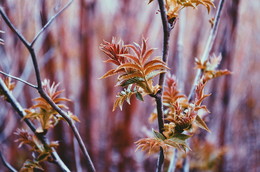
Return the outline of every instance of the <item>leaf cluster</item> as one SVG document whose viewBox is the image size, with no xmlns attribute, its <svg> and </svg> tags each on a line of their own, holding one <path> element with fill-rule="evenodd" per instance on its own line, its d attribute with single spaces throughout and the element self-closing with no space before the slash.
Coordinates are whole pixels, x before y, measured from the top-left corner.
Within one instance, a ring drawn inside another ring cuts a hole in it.
<svg viewBox="0 0 260 172">
<path fill-rule="evenodd" d="M 206 7 L 209 13 L 211 9 L 211 7 L 215 7 L 213 0 L 165 0 L 165 7 L 167 11 L 167 16 L 169 21 L 175 18 L 177 18 L 180 11 L 181 10 L 184 8 L 188 7 L 192 7 L 192 8 L 196 9 L 198 5 L 202 5 Z M 149 0 L 148 4 L 149 3 L 150 3 L 154 0 Z"/>
<path fill-rule="evenodd" d="M 0 76 L 3 80 L 7 88 L 11 91 L 15 88 L 15 84 L 11 81 L 11 78 L 7 77 L 2 78 L 1 76 Z M 0 97 L 4 96 L 2 97 L 6 100 L 7 100 L 7 96 L 6 98 L 3 92 L 0 87 Z"/>
<path fill-rule="evenodd" d="M 209 113 L 209 111 L 205 105 L 202 105 L 202 102 L 212 94 L 205 94 L 204 92 L 205 86 L 209 80 L 217 77 L 225 75 L 230 74 L 230 71 L 226 70 L 217 70 L 221 60 L 221 55 L 217 56 L 213 55 L 208 61 L 202 62 L 196 58 L 196 68 L 201 69 L 202 71 L 202 75 L 200 81 L 197 85 L 195 91 L 195 98 L 193 101 L 189 101 L 185 95 L 181 94 L 178 88 L 176 78 L 173 76 L 168 75 L 164 89 L 163 97 L 164 113 L 164 130 L 163 134 L 153 131 L 155 133 L 155 137 L 151 140 L 152 139 L 142 139 L 136 142 L 139 148 L 148 152 L 149 153 L 154 152 L 159 149 L 155 147 L 162 144 L 166 144 L 161 148 L 168 149 L 165 147 L 170 146 L 185 151 L 188 146 L 185 141 L 191 136 L 193 126 L 196 126 L 210 132 L 209 128 L 204 121 L 199 115 L 199 113 L 202 109 L 205 112 Z M 156 113 L 152 113 L 151 119 L 155 119 L 158 115 Z M 159 141 L 155 143 L 154 139 Z M 148 143 L 149 140 L 152 143 Z M 152 144 L 154 146 L 148 146 Z"/>
<path fill-rule="evenodd" d="M 219 66 L 222 58 L 221 54 L 217 56 L 214 53 L 209 59 L 203 62 L 199 59 L 196 58 L 195 60 L 196 68 L 201 69 L 203 73 L 203 77 L 202 78 L 203 82 L 206 82 L 214 78 L 219 77 L 224 75 L 228 75 L 232 73 L 226 69 L 224 70 L 217 70 L 217 69 Z"/>
<path fill-rule="evenodd" d="M 44 98 L 40 97 L 33 99 L 33 100 L 37 103 L 25 111 L 27 114 L 24 118 L 34 119 L 40 123 L 40 127 L 36 129 L 38 133 L 46 133 L 48 129 L 53 128 L 59 121 L 63 119 L 51 106 Z M 44 90 L 52 100 L 55 104 L 56 103 L 59 108 L 68 109 L 68 107 L 60 102 L 66 102 L 70 101 L 70 100 L 64 97 L 59 97 L 60 95 L 64 90 L 58 90 L 58 88 L 59 84 L 55 84 L 55 83 L 50 84 L 50 80 L 44 80 L 42 84 Z M 70 112 L 68 112 L 68 115 L 75 121 L 79 121 L 79 119 L 74 115 Z"/>
<path fill-rule="evenodd" d="M 186 130 L 186 133 L 191 129 L 194 124 L 203 129 L 210 131 L 205 122 L 199 117 L 198 112 L 201 108 L 208 112 L 207 107 L 201 104 L 204 99 L 210 95 L 204 95 L 204 88 L 205 84 L 199 84 L 196 88 L 196 97 L 193 102 L 189 102 L 186 96 L 180 93 L 180 91 L 178 90 L 176 78 L 168 75 L 167 77 L 166 84 L 164 90 L 163 96 L 164 114 L 164 130 L 163 134 L 156 131 L 152 131 L 155 133 L 155 139 L 159 140 L 169 147 L 173 147 L 181 150 L 186 151 L 186 149 L 190 149 L 185 141 L 193 135 L 182 133 Z M 144 150 L 148 149 L 149 144 L 147 142 L 137 142 L 140 148 Z M 148 152 L 154 152 L 155 148 L 149 147 L 153 150 L 148 150 Z"/>
<path fill-rule="evenodd" d="M 20 171 L 24 172 L 27 171 L 32 171 L 35 169 L 43 170 L 40 164 L 41 162 L 46 161 L 52 161 L 51 155 L 52 151 L 52 148 L 54 148 L 58 146 L 58 142 L 56 141 L 49 144 L 42 144 L 42 143 L 36 136 L 29 133 L 25 130 L 21 129 L 19 129 L 14 133 L 20 137 L 15 141 L 18 142 L 19 142 L 19 148 L 24 145 L 26 145 L 30 147 L 30 151 L 32 151 L 33 159 L 34 160 L 29 160 L 29 159 L 24 162 L 23 166 Z"/>
<path fill-rule="evenodd" d="M 111 43 L 104 41 L 104 43 L 100 45 L 100 49 L 107 55 L 109 59 L 104 62 L 109 63 L 113 63 L 118 67 L 110 70 L 101 77 L 101 79 L 109 77 L 114 75 L 118 75 L 117 80 L 116 86 L 121 86 L 124 90 L 117 94 L 117 100 L 115 101 L 113 111 L 118 106 L 122 109 L 122 105 L 125 100 L 130 104 L 130 97 L 135 94 L 138 99 L 143 100 L 143 96 L 148 95 L 155 95 L 160 88 L 158 85 L 153 85 L 153 79 L 161 73 L 165 73 L 168 68 L 164 62 L 162 61 L 160 57 L 155 57 L 150 59 L 155 49 L 147 49 L 147 40 L 143 39 L 141 46 L 136 43 L 126 45 L 121 41 L 116 42 L 114 38 Z"/>
</svg>

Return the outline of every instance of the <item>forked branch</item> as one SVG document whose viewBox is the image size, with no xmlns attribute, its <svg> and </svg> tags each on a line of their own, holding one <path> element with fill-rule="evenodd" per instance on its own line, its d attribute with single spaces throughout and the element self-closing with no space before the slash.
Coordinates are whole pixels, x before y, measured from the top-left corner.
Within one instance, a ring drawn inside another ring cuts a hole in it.
<svg viewBox="0 0 260 172">
<path fill-rule="evenodd" d="M 62 12 L 71 4 L 73 0 L 70 0 L 67 5 L 63 8 L 54 16 L 49 20 L 46 24 L 38 33 L 30 44 L 24 37 L 15 27 L 7 16 L 4 12 L 2 8 L 0 8 L 0 13 L 2 17 L 11 30 L 14 31 L 14 32 L 26 47 L 30 53 L 34 68 L 37 82 L 37 88 L 36 88 L 41 96 L 42 97 L 50 104 L 52 108 L 56 110 L 66 121 L 69 125 L 74 134 L 85 157 L 87 161 L 87 167 L 90 172 L 95 171 L 95 169 L 91 159 L 89 155 L 82 139 L 72 119 L 68 116 L 66 112 L 62 111 L 53 101 L 47 94 L 43 89 L 42 85 L 40 72 L 37 59 L 33 46 L 35 42 L 38 38 L 43 32 L 54 20 L 58 15 Z"/>
<path fill-rule="evenodd" d="M 0 77 L 0 89 L 3 93 L 6 98 L 13 108 L 21 118 L 23 118 L 25 122 L 27 125 L 31 130 L 38 138 L 43 144 L 43 145 L 47 145 L 47 139 L 43 136 L 45 135 L 38 134 L 35 127 L 29 119 L 23 117 L 27 116 L 26 115 L 26 113 L 22 107 L 18 102 L 14 96 L 13 98 L 13 96 L 9 90 L 6 86 L 3 80 Z M 59 166 L 62 170 L 63 171 L 69 172 L 70 171 L 66 165 L 62 161 L 57 153 L 53 147 L 53 152 L 51 153 L 55 163 Z"/>
<path fill-rule="evenodd" d="M 37 86 L 30 83 L 18 77 L 13 76 L 4 72 L 0 71 L 0 74 L 4 75 L 11 78 L 19 81 L 22 82 L 27 85 L 33 88 L 37 88 Z"/>
</svg>

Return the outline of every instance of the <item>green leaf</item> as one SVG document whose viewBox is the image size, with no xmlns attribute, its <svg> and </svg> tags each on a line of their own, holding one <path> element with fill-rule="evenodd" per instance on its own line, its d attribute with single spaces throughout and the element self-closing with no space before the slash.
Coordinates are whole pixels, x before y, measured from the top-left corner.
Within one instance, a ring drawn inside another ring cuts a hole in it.
<svg viewBox="0 0 260 172">
<path fill-rule="evenodd" d="M 165 142 L 165 143 L 170 146 L 175 148 L 180 149 L 180 146 L 175 142 L 168 139 L 167 139 L 163 141 Z"/>
<path fill-rule="evenodd" d="M 195 121 L 198 126 L 203 129 L 209 132 L 211 132 L 209 128 L 207 126 L 205 122 L 197 115 Z"/>
<path fill-rule="evenodd" d="M 136 92 L 136 98 L 140 100 L 140 101 L 144 101 L 142 94 L 140 92 Z"/>
<path fill-rule="evenodd" d="M 147 76 L 146 74 L 146 79 L 149 80 L 153 78 L 162 73 L 165 73 L 167 71 L 163 70 L 158 70 L 150 72 Z"/>
<path fill-rule="evenodd" d="M 47 159 L 50 155 L 50 153 L 49 152 L 45 152 L 41 154 L 37 157 L 37 161 L 39 161 L 39 162 L 47 160 Z"/>
<path fill-rule="evenodd" d="M 177 145 L 178 143 L 179 149 L 180 149 L 184 151 L 185 152 L 186 152 L 186 148 L 190 149 L 191 150 L 187 143 L 186 142 L 186 141 L 176 137 L 168 139 L 168 140 L 175 142 Z"/>
<path fill-rule="evenodd" d="M 184 141 L 191 137 L 191 135 L 181 134 L 182 133 L 177 133 L 172 136 L 170 137 L 172 138 L 176 138 Z"/>
<path fill-rule="evenodd" d="M 156 131 L 153 129 L 152 130 L 155 137 L 161 140 L 165 140 L 166 139 L 165 136 L 164 136 L 160 133 Z"/>
<path fill-rule="evenodd" d="M 122 83 L 121 86 L 124 87 L 129 85 L 130 84 L 139 83 L 144 81 L 144 79 L 140 77 L 135 77 L 130 79 L 129 79 Z"/>
</svg>

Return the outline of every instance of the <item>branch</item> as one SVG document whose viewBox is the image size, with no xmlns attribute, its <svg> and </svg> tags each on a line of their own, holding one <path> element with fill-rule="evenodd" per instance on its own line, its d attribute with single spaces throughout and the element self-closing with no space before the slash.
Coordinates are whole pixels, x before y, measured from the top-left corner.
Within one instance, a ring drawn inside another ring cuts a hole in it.
<svg viewBox="0 0 260 172">
<path fill-rule="evenodd" d="M 69 125 L 75 136 L 78 142 L 82 152 L 84 155 L 87 161 L 87 167 L 89 171 L 94 172 L 95 170 L 93 163 L 90 157 L 82 139 L 81 136 L 78 131 L 73 120 L 65 113 L 67 112 L 62 111 L 52 100 L 43 90 L 42 88 L 39 88 L 38 91 L 41 96 L 50 104 L 52 108 L 60 114 L 66 121 Z"/>
<path fill-rule="evenodd" d="M 184 91 L 184 87 L 185 75 L 183 70 L 185 67 L 183 61 L 183 53 L 184 43 L 185 27 L 186 15 L 186 11 L 184 8 L 181 12 L 180 10 L 179 19 L 179 23 L 177 43 L 177 47 L 176 56 L 178 62 L 177 75 L 176 73 L 178 80 L 178 84 L 181 90 Z M 168 172 L 174 172 L 176 168 L 178 149 L 174 149 L 174 154 L 171 158 L 170 164 L 168 170 Z"/>
<path fill-rule="evenodd" d="M 185 70 L 183 70 L 185 67 L 184 62 L 183 58 L 184 59 L 183 55 L 184 45 L 185 27 L 186 21 L 186 10 L 184 9 L 180 11 L 179 16 L 179 22 L 178 27 L 179 25 L 178 31 L 177 44 L 176 57 L 178 62 L 177 67 L 178 65 L 177 72 L 176 76 L 177 74 L 179 88 L 183 91 L 184 91 L 185 72 Z"/>
<path fill-rule="evenodd" d="M 178 158 L 177 154 L 178 156 L 178 149 L 175 149 L 174 152 L 174 154 L 172 158 L 171 159 L 170 164 L 168 170 L 168 172 L 174 172 L 175 171 Z"/>
<path fill-rule="evenodd" d="M 13 108 L 18 114 L 21 118 L 24 118 L 24 120 L 25 122 L 31 130 L 38 138 L 44 145 L 47 145 L 47 141 L 48 142 L 44 136 L 37 133 L 36 130 L 35 126 L 31 123 L 31 121 L 26 118 L 25 119 L 26 114 L 24 110 L 18 102 L 13 96 L 9 90 L 4 83 L 4 82 L 0 77 L 0 89 L 6 97 L 8 102 L 12 105 Z M 64 171 L 68 172 L 70 171 L 66 165 L 65 165 L 56 152 L 55 149 L 53 149 L 52 156 L 56 164 Z"/>
<path fill-rule="evenodd" d="M 24 83 L 25 84 L 33 88 L 37 88 L 37 86 L 30 83 L 22 79 L 11 75 L 4 72 L 0 71 L 0 74 L 2 74 L 6 76 L 14 79 Z"/>
<path fill-rule="evenodd" d="M 223 8 L 223 5 L 225 0 L 220 0 L 219 3 L 216 14 L 215 15 L 215 21 L 213 26 L 210 32 L 210 34 L 208 38 L 207 43 L 205 48 L 201 59 L 202 63 L 208 59 L 209 58 L 209 54 L 211 50 L 215 40 L 219 23 L 220 19 L 221 12 Z M 195 88 L 201 76 L 202 71 L 199 69 L 198 69 L 191 89 L 188 98 L 189 102 L 193 97 Z"/>
<path fill-rule="evenodd" d="M 72 119 L 54 103 L 52 99 L 45 93 L 42 87 L 41 77 L 37 59 L 35 53 L 33 46 L 33 44 L 29 44 L 25 39 L 17 30 L 13 25 L 9 19 L 4 13 L 1 7 L 0 11 L 2 16 L 7 24 L 15 33 L 25 45 L 29 52 L 30 53 L 34 68 L 36 76 L 37 84 L 37 89 L 40 95 L 50 104 L 52 108 L 58 112 L 66 121 L 69 125 L 75 136 L 78 142 L 82 152 L 84 155 L 87 161 L 87 167 L 90 172 L 96 171 L 95 170 L 95 169 L 92 161 L 90 157 L 82 139 Z M 47 28 L 53 20 L 52 19 L 50 23 L 49 21 L 45 26 L 45 27 L 46 28 L 39 32 L 39 35 Z M 59 12 L 61 12 L 68 7 L 67 6 L 72 2 L 70 2 Z M 36 41 L 38 37 L 38 36 L 36 36 L 35 39 Z M 55 18 L 56 17 L 52 18 L 55 19 Z"/>
<path fill-rule="evenodd" d="M 210 34 L 208 38 L 207 43 L 202 56 L 201 60 L 202 62 L 206 61 L 209 57 L 209 54 L 215 41 L 216 36 L 221 14 L 225 0 L 220 0 L 218 6 L 217 11 L 215 15 L 215 21 L 213 26 L 210 32 Z M 198 84 L 200 77 L 201 79 L 202 70 L 200 69 L 198 69 L 196 75 L 196 76 L 192 85 L 192 87 L 189 94 L 188 99 L 189 101 L 193 98 L 196 85 Z M 189 160 L 187 156 L 184 160 L 183 165 L 182 171 L 185 172 L 189 172 Z"/>
<path fill-rule="evenodd" d="M 165 5 L 164 0 L 158 0 L 159 7 L 161 15 L 162 24 L 163 28 L 163 44 L 162 57 L 163 63 L 164 61 L 167 65 L 167 60 L 169 45 L 170 30 L 174 27 L 175 21 L 172 22 L 174 22 L 172 26 L 168 21 L 166 13 Z M 161 88 L 161 90 L 154 96 L 156 101 L 157 107 L 158 120 L 158 124 L 159 132 L 161 133 L 163 132 L 164 124 L 163 113 L 162 96 L 164 83 L 165 77 L 165 73 L 161 73 L 159 77 L 159 85 Z M 164 160 L 164 155 L 163 150 L 164 149 L 160 148 L 160 154 L 158 158 L 156 171 L 158 172 L 162 171 L 162 168 Z"/>
<path fill-rule="evenodd" d="M 2 7 L 0 7 L 0 14 L 8 26 L 18 37 L 26 47 L 27 48 L 28 48 L 30 47 L 30 43 L 25 39 L 23 35 L 19 33 L 19 32 L 15 27 L 10 20 L 6 15 Z"/>
<path fill-rule="evenodd" d="M 6 169 L 7 167 L 9 171 L 13 172 L 17 172 L 17 170 L 8 163 L 4 157 L 1 150 L 0 151 L 0 157 L 4 165 L 5 167 L 6 165 Z"/>
<path fill-rule="evenodd" d="M 46 30 L 55 19 L 57 17 L 70 6 L 73 1 L 74 0 L 70 0 L 60 11 L 50 18 L 50 19 L 42 28 L 36 35 L 33 40 L 31 44 L 31 46 L 32 48 L 34 44 L 42 33 Z"/>
</svg>

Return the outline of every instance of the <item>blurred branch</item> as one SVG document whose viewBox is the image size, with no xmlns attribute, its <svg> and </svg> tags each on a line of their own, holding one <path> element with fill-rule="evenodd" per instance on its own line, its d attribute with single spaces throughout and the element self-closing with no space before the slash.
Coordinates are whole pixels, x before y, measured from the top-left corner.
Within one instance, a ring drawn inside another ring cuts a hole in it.
<svg viewBox="0 0 260 172">
<path fill-rule="evenodd" d="M 35 127 L 31 122 L 29 119 L 25 118 L 26 114 L 24 111 L 24 110 L 18 102 L 13 96 L 9 90 L 6 86 L 3 80 L 0 77 L 0 88 L 3 93 L 6 97 L 8 102 L 12 105 L 13 108 L 18 114 L 21 118 L 24 118 L 25 123 L 26 123 L 31 130 L 38 138 L 43 144 L 43 145 L 47 145 L 47 141 L 48 142 L 44 136 L 36 132 L 36 128 Z M 53 158 L 55 163 L 64 171 L 70 171 L 66 165 L 65 165 L 56 152 L 54 148 L 53 150 L 52 155 Z"/>
<path fill-rule="evenodd" d="M 27 48 L 29 49 L 30 47 L 30 43 L 25 39 L 23 35 L 19 33 L 19 32 L 12 23 L 9 19 L 4 12 L 4 11 L 2 7 L 0 7 L 0 13 L 3 19 L 8 26 L 18 37 L 26 47 Z"/>
<path fill-rule="evenodd" d="M 66 121 L 69 125 L 75 136 L 84 155 L 87 161 L 87 167 L 90 172 L 95 171 L 95 169 L 92 161 L 85 146 L 80 134 L 79 133 L 72 119 L 63 111 L 59 108 L 47 94 L 43 89 L 41 79 L 40 71 L 38 65 L 38 63 L 33 46 L 33 44 L 37 39 L 40 36 L 36 36 L 34 40 L 31 44 L 24 38 L 22 34 L 20 34 L 9 19 L 4 12 L 2 8 L 0 8 L 0 13 L 2 17 L 7 24 L 10 28 L 18 37 L 21 40 L 28 50 L 30 54 L 32 59 L 36 77 L 37 83 L 37 89 L 40 95 L 50 104 L 52 108 L 58 112 Z M 39 35 L 48 27 L 55 18 L 55 16 L 51 21 L 46 24 L 42 30 L 37 34 Z M 58 14 L 67 8 L 67 6 L 73 1 L 70 1 Z"/>
<path fill-rule="evenodd" d="M 42 33 L 46 30 L 55 19 L 57 17 L 72 4 L 73 0 L 70 0 L 60 11 L 50 18 L 50 19 L 42 28 L 36 35 L 33 40 L 31 44 L 31 46 L 32 48 L 34 44 Z"/>
<path fill-rule="evenodd" d="M 9 171 L 13 172 L 17 172 L 17 170 L 8 163 L 4 157 L 1 150 L 0 151 L 0 157 L 5 167 L 8 168 Z"/>
<path fill-rule="evenodd" d="M 162 24 L 163 28 L 163 44 L 162 57 L 163 63 L 164 61 L 167 65 L 167 59 L 169 47 L 169 42 L 170 32 L 173 27 L 174 27 L 175 22 L 174 20 L 172 25 L 168 21 L 166 13 L 165 4 L 164 0 L 158 0 L 159 7 L 161 15 Z M 165 73 L 161 73 L 159 77 L 159 86 L 161 87 L 160 91 L 157 92 L 155 96 L 154 96 L 156 101 L 157 107 L 158 120 L 158 124 L 159 132 L 162 133 L 163 133 L 164 124 L 163 113 L 162 97 L 164 81 L 165 79 Z M 162 168 L 164 160 L 164 155 L 163 150 L 164 149 L 160 148 L 160 152 L 157 163 L 157 167 L 156 171 L 158 172 L 162 171 Z"/>
<path fill-rule="evenodd" d="M 24 83 L 25 84 L 33 88 L 37 88 L 38 87 L 24 80 L 17 77 L 11 75 L 4 72 L 0 71 L 0 73 L 6 76 L 14 79 Z"/>
<path fill-rule="evenodd" d="M 183 52 L 184 46 L 184 37 L 185 33 L 186 15 L 186 10 L 184 9 L 180 11 L 179 18 L 179 22 L 178 26 L 179 26 L 178 30 L 177 45 L 176 56 L 178 63 L 177 74 L 176 74 L 177 76 L 179 88 L 183 91 L 184 89 L 185 74 L 183 73 L 186 72 L 182 69 L 185 69 L 184 62 Z"/>
<path fill-rule="evenodd" d="M 203 62 L 205 62 L 209 57 L 210 52 L 212 49 L 216 36 L 221 14 L 225 0 L 220 0 L 218 6 L 217 11 L 215 15 L 213 27 L 211 29 L 210 34 L 208 38 L 207 43 L 204 50 L 201 60 Z M 188 98 L 189 102 L 192 99 L 194 94 L 195 88 L 198 83 L 200 78 L 201 78 L 202 70 L 200 69 L 198 69 L 193 83 Z M 184 160 L 182 170 L 184 172 L 189 172 L 189 159 L 187 155 L 186 158 Z"/>
<path fill-rule="evenodd" d="M 215 15 L 213 27 L 211 29 L 210 34 L 208 38 L 207 43 L 204 50 L 201 60 L 202 63 L 206 61 L 209 57 L 209 54 L 211 50 L 215 40 L 219 23 L 220 19 L 220 17 L 224 2 L 226 1 L 224 0 L 220 0 L 218 6 L 217 11 Z M 194 92 L 196 86 L 199 81 L 202 72 L 201 69 L 198 69 L 193 83 L 188 98 L 189 101 L 193 98 Z"/>
<path fill-rule="evenodd" d="M 185 9 L 181 11 L 180 10 L 179 21 L 178 35 L 177 42 L 177 46 L 176 57 L 178 62 L 177 75 L 176 73 L 178 80 L 178 84 L 181 90 L 184 90 L 184 80 L 185 82 L 184 76 L 185 76 L 183 72 L 185 71 L 183 69 L 185 68 L 183 62 L 183 55 L 184 41 L 185 29 L 186 15 L 186 11 Z M 174 172 L 176 168 L 176 165 L 178 156 L 178 149 L 174 149 L 174 154 L 171 158 L 170 164 L 168 170 L 168 172 Z"/>
<path fill-rule="evenodd" d="M 175 171 L 178 158 L 177 154 L 178 156 L 178 149 L 175 148 L 174 150 L 174 154 L 172 158 L 171 159 L 170 164 L 168 170 L 168 172 L 174 172 Z"/>
</svg>

